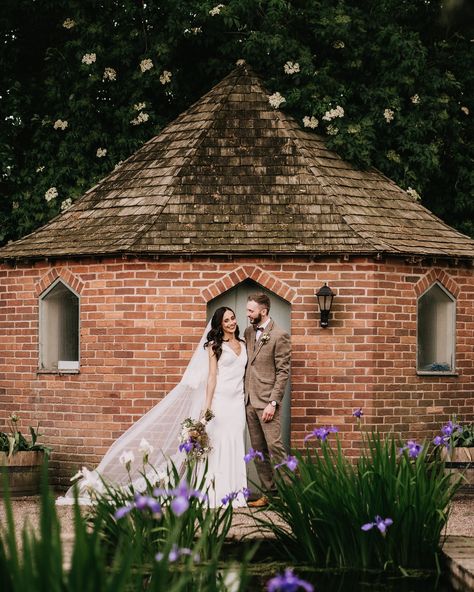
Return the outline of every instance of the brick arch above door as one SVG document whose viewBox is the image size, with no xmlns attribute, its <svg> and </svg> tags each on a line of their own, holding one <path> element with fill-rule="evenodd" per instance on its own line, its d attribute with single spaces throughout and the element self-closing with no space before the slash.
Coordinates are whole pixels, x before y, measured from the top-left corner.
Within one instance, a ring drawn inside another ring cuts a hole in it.
<svg viewBox="0 0 474 592">
<path fill-rule="evenodd" d="M 247 265 L 239 267 L 201 291 L 201 295 L 204 301 L 208 302 L 246 280 L 250 279 L 261 285 L 265 289 L 269 290 L 288 302 L 293 303 L 297 296 L 296 290 L 270 273 L 258 266 Z"/>
<path fill-rule="evenodd" d="M 40 296 L 56 279 L 60 279 L 77 293 L 80 294 L 84 287 L 84 283 L 74 274 L 70 270 L 66 268 L 63 269 L 53 268 L 41 277 L 41 278 L 36 285 L 35 290 L 36 296 Z"/>
</svg>

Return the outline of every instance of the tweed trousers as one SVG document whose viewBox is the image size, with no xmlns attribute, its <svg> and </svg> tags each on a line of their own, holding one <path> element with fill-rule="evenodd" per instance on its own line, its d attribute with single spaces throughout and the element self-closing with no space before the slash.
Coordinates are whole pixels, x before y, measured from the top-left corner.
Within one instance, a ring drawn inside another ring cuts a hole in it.
<svg viewBox="0 0 474 592">
<path fill-rule="evenodd" d="M 274 416 L 272 420 L 268 422 L 263 422 L 262 417 L 263 409 L 255 409 L 249 401 L 246 407 L 247 422 L 252 448 L 262 452 L 264 456 L 263 462 L 259 458 L 255 458 L 256 468 L 262 484 L 262 488 L 264 492 L 275 492 L 274 471 L 272 466 L 282 461 L 286 454 L 281 437 L 280 406 L 276 408 Z"/>
</svg>

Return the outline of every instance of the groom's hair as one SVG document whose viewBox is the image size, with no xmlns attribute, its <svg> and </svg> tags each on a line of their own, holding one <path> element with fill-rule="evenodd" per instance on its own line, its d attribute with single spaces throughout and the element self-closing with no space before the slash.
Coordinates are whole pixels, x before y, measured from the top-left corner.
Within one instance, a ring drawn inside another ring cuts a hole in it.
<svg viewBox="0 0 474 592">
<path fill-rule="evenodd" d="M 248 301 L 253 301 L 260 305 L 262 307 L 266 308 L 269 314 L 270 310 L 271 304 L 271 302 L 269 297 L 264 293 L 255 293 L 257 294 L 252 294 L 248 296 Z"/>
</svg>

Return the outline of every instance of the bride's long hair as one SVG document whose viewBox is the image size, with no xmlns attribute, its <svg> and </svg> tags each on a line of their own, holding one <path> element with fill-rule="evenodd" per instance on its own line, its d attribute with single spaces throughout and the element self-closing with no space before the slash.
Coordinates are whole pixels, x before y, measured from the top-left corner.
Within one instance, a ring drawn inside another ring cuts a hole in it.
<svg viewBox="0 0 474 592">
<path fill-rule="evenodd" d="M 224 339 L 224 334 L 222 326 L 224 314 L 228 311 L 232 312 L 235 317 L 235 313 L 231 308 L 223 306 L 218 308 L 214 313 L 211 322 L 211 328 L 207 335 L 207 340 L 204 345 L 205 349 L 212 343 L 212 348 L 218 361 L 222 353 L 222 346 Z M 239 336 L 240 333 L 238 325 L 236 327 L 235 336 L 237 340 L 242 341 Z"/>
</svg>

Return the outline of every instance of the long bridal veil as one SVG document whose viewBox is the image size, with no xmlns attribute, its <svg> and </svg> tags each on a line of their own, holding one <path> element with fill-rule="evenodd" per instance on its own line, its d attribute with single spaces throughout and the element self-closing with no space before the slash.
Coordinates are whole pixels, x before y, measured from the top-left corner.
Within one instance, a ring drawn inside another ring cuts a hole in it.
<svg viewBox="0 0 474 592">
<path fill-rule="evenodd" d="M 144 490 L 146 485 L 145 477 L 152 482 L 163 473 L 171 460 L 178 468 L 184 460 L 184 453 L 178 451 L 181 424 L 188 416 L 197 419 L 205 401 L 205 395 L 208 372 L 208 354 L 204 346 L 211 324 L 209 323 L 179 383 L 156 405 L 125 432 L 113 443 L 95 470 L 91 472 L 84 468 L 81 474 L 82 478 L 77 484 L 81 503 L 90 503 L 91 499 L 87 492 L 91 487 L 100 491 L 103 481 L 116 487 L 127 487 L 132 483 L 136 491 Z M 64 495 L 55 502 L 59 505 L 68 505 L 74 503 L 74 484 Z M 143 455 L 148 450 L 148 463 L 143 464 Z"/>
</svg>

